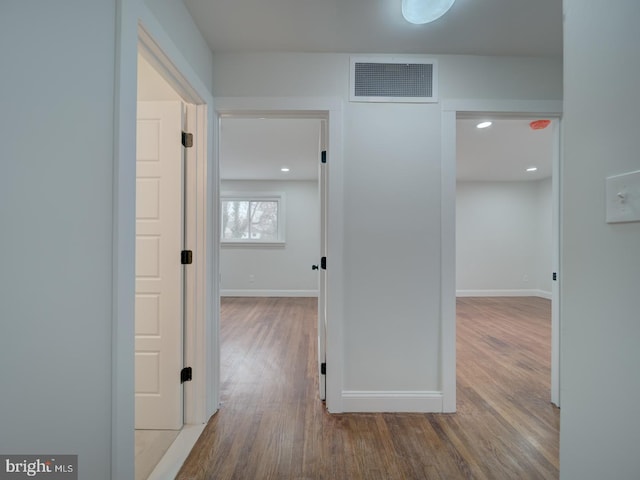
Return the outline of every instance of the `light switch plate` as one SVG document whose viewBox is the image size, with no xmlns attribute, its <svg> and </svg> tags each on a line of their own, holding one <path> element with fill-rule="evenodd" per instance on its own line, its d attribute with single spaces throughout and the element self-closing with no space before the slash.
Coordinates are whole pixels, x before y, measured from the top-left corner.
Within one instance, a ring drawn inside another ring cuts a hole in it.
<svg viewBox="0 0 640 480">
<path fill-rule="evenodd" d="M 616 223 L 640 221 L 640 170 L 633 172 L 614 176 L 606 178 L 606 219 L 607 223 Z"/>
</svg>

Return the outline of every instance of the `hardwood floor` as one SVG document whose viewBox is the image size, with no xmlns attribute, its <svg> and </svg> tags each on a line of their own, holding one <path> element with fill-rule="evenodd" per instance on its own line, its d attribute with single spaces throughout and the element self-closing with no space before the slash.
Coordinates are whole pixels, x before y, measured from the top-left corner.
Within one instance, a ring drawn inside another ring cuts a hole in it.
<svg viewBox="0 0 640 480">
<path fill-rule="evenodd" d="M 458 412 L 454 414 L 351 414 L 329 415 L 317 396 L 316 347 L 316 299 L 303 298 L 224 298 L 222 304 L 221 338 L 222 352 L 222 408 L 210 421 L 178 475 L 176 479 L 229 479 L 248 480 L 271 479 L 351 480 L 432 479 L 553 479 L 558 477 L 559 410 L 550 404 L 550 301 L 538 298 L 464 298 L 458 300 Z"/>
</svg>

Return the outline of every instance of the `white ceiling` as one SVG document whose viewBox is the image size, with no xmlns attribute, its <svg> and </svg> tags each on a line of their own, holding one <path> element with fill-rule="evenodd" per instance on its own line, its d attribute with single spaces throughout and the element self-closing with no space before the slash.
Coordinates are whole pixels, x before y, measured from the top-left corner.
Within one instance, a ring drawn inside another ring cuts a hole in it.
<svg viewBox="0 0 640 480">
<path fill-rule="evenodd" d="M 320 120 L 303 119 L 251 118 L 223 118 L 220 148 L 220 177 L 226 180 L 317 180 Z M 477 129 L 476 125 L 482 118 L 458 119 L 457 124 L 457 178 L 461 181 L 520 181 L 537 180 L 551 176 L 553 130 L 552 125 L 543 130 L 532 130 L 528 123 L 539 118 L 510 118 L 498 117 L 493 119 L 493 125 L 486 129 Z M 292 170 L 286 174 L 279 170 L 285 165 Z M 536 172 L 525 172 L 531 166 L 539 167 Z"/>
<path fill-rule="evenodd" d="M 298 52 L 436 54 L 562 56 L 562 0 L 458 0 L 443 18 L 426 25 L 413 25 L 405 21 L 401 14 L 401 0 L 183 0 L 213 52 L 269 51 Z"/>
<path fill-rule="evenodd" d="M 318 178 L 320 128 L 320 119 L 238 118 L 228 117 L 221 120 L 220 153 L 220 176 L 224 180 L 314 180 Z M 284 174 L 280 169 L 286 166 L 292 170 Z"/>
<path fill-rule="evenodd" d="M 479 130 L 476 126 L 483 118 L 458 119 L 456 128 L 457 140 L 457 180 L 462 181 L 513 181 L 536 180 L 550 177 L 552 173 L 553 145 L 553 123 L 543 130 L 534 130 L 529 127 L 530 122 L 541 118 L 513 118 L 495 117 L 497 118 L 485 118 L 494 122 L 490 127 Z M 528 167 L 538 167 L 537 172 L 525 172 Z"/>
</svg>

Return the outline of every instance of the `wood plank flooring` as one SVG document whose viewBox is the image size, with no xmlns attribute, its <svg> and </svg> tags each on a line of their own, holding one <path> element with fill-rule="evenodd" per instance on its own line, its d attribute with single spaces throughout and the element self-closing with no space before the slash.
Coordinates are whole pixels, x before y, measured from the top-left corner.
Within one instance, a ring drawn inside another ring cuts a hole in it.
<svg viewBox="0 0 640 480">
<path fill-rule="evenodd" d="M 252 480 L 269 479 L 351 480 L 440 479 L 553 479 L 558 477 L 558 448 L 559 410 L 550 404 L 550 301 L 538 298 L 463 298 L 458 300 L 458 412 L 454 414 L 327 414 L 317 395 L 316 349 L 316 300 L 305 298 L 223 298 L 222 303 L 221 338 L 222 408 L 212 418 L 176 478 L 181 480 L 224 479 Z"/>
</svg>

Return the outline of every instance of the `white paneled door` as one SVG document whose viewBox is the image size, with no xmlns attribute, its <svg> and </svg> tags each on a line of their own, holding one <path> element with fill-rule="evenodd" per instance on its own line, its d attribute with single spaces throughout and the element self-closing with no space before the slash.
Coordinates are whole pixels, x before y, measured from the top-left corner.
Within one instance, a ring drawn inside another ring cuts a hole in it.
<svg viewBox="0 0 640 480">
<path fill-rule="evenodd" d="M 320 255 L 321 261 L 319 273 L 318 320 L 318 351 L 319 375 L 319 395 L 322 400 L 326 400 L 326 374 L 327 362 L 326 358 L 327 298 L 327 275 L 324 263 L 321 259 L 326 259 L 327 255 L 327 175 L 328 162 L 326 148 L 326 121 L 322 119 L 320 127 L 320 136 L 319 187 L 320 211 L 320 230 L 321 234 L 320 249 Z"/>
<path fill-rule="evenodd" d="M 180 379 L 182 364 L 183 298 L 183 270 L 180 257 L 184 232 L 183 211 L 182 107 L 181 102 L 138 102 L 137 125 L 136 186 L 136 250 L 135 273 L 136 277 L 135 324 L 135 429 L 181 429 L 183 422 L 183 391 Z"/>
</svg>

